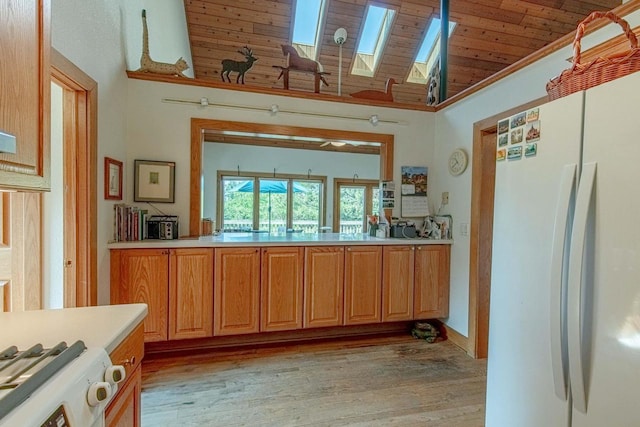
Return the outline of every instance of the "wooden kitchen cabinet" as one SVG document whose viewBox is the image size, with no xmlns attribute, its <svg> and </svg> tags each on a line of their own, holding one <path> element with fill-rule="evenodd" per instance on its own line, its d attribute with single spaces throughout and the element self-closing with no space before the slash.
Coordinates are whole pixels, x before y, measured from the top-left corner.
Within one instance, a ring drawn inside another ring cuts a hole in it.
<svg viewBox="0 0 640 427">
<path fill-rule="evenodd" d="M 344 246 L 324 246 L 320 247 L 305 247 L 304 312 L 303 324 L 304 328 L 339 326 L 343 324 L 344 310 Z"/>
<path fill-rule="evenodd" d="M 169 250 L 170 261 L 169 268 L 169 318 L 168 322 L 169 330 L 168 339 L 173 340 L 180 339 L 209 337 L 213 335 L 213 291 L 214 283 L 213 278 L 214 250 L 210 248 L 182 248 Z"/>
<path fill-rule="evenodd" d="M 414 312 L 414 262 L 415 246 L 411 245 L 405 246 L 385 246 L 383 249 L 383 265 L 382 269 L 383 273 L 382 290 L 382 322 L 396 321 L 412 320 Z"/>
<path fill-rule="evenodd" d="M 261 249 L 261 325 L 260 330 L 264 332 L 271 331 L 294 330 L 302 327 L 303 283 L 304 252 L 302 247 L 270 247 Z"/>
<path fill-rule="evenodd" d="M 128 249 L 126 250 L 112 250 L 110 254 L 111 262 L 111 304 L 138 303 L 146 303 L 148 307 L 148 314 L 144 321 L 144 341 L 165 341 L 168 337 L 168 327 L 169 259 L 169 249 Z"/>
<path fill-rule="evenodd" d="M 177 249 L 128 249 L 111 251 L 111 304 L 134 303 L 146 303 L 148 307 L 148 315 L 144 322 L 144 338 L 145 342 L 164 341 L 171 339 L 210 337 L 213 331 L 213 248 L 183 248 Z"/>
<path fill-rule="evenodd" d="M 260 248 L 215 248 L 214 322 L 214 336 L 255 333 L 259 332 L 260 294 Z"/>
<path fill-rule="evenodd" d="M 122 384 L 116 397 L 107 407 L 105 413 L 105 427 L 137 427 L 141 426 L 141 385 L 142 381 L 141 376 L 141 365 L 132 373 L 132 377 Z"/>
<path fill-rule="evenodd" d="M 345 308 L 344 321 L 345 325 L 373 323 L 381 322 L 381 296 L 382 262 L 382 246 L 347 246 L 345 254 Z"/>
<path fill-rule="evenodd" d="M 0 76 L 0 143 L 4 143 L 15 137 L 16 153 L 0 153 L 0 188 L 26 190 L 50 190 L 50 39 L 50 0 L 3 0 L 0 4 L 0 60 L 4 62 Z"/>
<path fill-rule="evenodd" d="M 450 245 L 417 245 L 415 252 L 414 319 L 442 318 L 448 316 L 449 310 L 450 266 Z"/>
<path fill-rule="evenodd" d="M 124 366 L 126 374 L 125 380 L 119 384 L 116 394 L 105 410 L 105 425 L 108 427 L 139 427 L 141 424 L 141 414 L 140 410 L 141 394 L 141 364 L 144 354 L 144 329 L 141 323 L 115 350 L 111 352 L 110 357 L 113 364 Z"/>
</svg>

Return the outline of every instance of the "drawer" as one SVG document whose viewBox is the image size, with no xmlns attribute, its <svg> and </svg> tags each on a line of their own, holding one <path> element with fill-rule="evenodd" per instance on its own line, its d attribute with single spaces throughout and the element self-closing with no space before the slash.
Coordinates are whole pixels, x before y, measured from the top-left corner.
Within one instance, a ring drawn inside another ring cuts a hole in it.
<svg viewBox="0 0 640 427">
<path fill-rule="evenodd" d="M 135 329 L 110 355 L 112 363 L 116 365 L 121 365 L 125 367 L 126 375 L 126 379 L 129 378 L 140 364 L 144 355 L 144 327 L 142 322 Z"/>
</svg>

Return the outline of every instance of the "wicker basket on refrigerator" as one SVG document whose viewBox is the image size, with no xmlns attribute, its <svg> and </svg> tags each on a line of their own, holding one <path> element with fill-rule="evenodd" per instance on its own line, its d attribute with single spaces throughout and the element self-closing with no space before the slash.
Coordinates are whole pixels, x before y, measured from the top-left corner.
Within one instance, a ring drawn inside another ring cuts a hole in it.
<svg viewBox="0 0 640 427">
<path fill-rule="evenodd" d="M 572 93 L 590 88 L 640 70 L 640 51 L 637 38 L 626 21 L 611 12 L 596 12 L 592 13 L 578 25 L 573 45 L 574 53 L 572 67 L 563 71 L 559 76 L 551 80 L 546 86 L 549 99 L 552 100 L 566 96 Z M 581 40 L 584 34 L 586 25 L 599 18 L 606 18 L 620 25 L 624 32 L 630 44 L 630 50 L 607 57 L 599 57 L 586 64 L 581 64 Z"/>
</svg>

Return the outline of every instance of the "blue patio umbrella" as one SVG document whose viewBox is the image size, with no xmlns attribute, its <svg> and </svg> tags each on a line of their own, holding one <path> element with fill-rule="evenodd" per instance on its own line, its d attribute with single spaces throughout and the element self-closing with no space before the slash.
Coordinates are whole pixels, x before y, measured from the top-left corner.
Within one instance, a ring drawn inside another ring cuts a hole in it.
<svg viewBox="0 0 640 427">
<path fill-rule="evenodd" d="M 260 180 L 259 185 L 259 189 L 260 193 L 269 193 L 268 206 L 268 221 L 269 233 L 271 230 L 271 194 L 276 194 L 287 193 L 288 181 L 284 180 Z M 249 180 L 236 189 L 234 190 L 237 192 L 254 192 L 254 180 Z M 305 192 L 308 190 L 294 181 L 293 186 L 293 192 Z"/>
<path fill-rule="evenodd" d="M 279 180 L 260 180 L 260 193 L 272 193 L 276 194 L 281 193 L 287 193 L 287 181 Z M 234 191 L 241 192 L 253 192 L 254 184 L 254 180 L 247 181 Z M 293 185 L 293 192 L 306 192 L 307 190 L 302 186 L 298 183 L 294 182 Z"/>
</svg>

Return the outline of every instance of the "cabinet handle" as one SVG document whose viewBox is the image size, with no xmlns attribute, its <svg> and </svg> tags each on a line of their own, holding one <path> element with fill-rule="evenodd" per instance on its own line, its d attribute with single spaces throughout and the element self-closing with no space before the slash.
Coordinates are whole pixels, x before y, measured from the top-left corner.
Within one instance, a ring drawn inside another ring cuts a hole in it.
<svg viewBox="0 0 640 427">
<path fill-rule="evenodd" d="M 135 366 L 136 359 L 135 355 L 133 356 L 132 356 L 128 359 L 126 359 L 120 362 L 120 364 L 124 366 L 129 365 L 133 366 L 134 364 Z"/>
<path fill-rule="evenodd" d="M 417 250 L 421 250 L 422 248 L 423 247 L 419 246 L 418 245 Z"/>
<path fill-rule="evenodd" d="M 417 247 L 413 246 L 412 245 L 411 250 L 415 250 L 416 248 Z"/>
<path fill-rule="evenodd" d="M 349 248 L 348 246 L 347 251 L 351 251 L 352 250 L 350 246 Z"/>
</svg>

